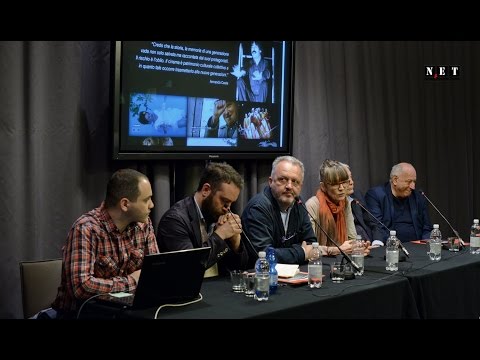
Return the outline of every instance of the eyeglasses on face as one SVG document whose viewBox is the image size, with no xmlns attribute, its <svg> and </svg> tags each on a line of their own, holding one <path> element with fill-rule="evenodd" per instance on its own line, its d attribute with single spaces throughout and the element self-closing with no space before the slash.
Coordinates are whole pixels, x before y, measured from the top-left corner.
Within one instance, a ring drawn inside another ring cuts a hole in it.
<svg viewBox="0 0 480 360">
<path fill-rule="evenodd" d="M 349 186 L 350 184 L 350 179 L 336 184 L 329 183 L 325 183 L 328 185 L 334 188 L 340 188 L 340 186 L 343 186 L 345 188 Z"/>
<path fill-rule="evenodd" d="M 299 180 L 287 178 L 285 177 L 277 177 L 275 180 L 276 183 L 280 185 L 285 185 L 290 182 L 291 182 L 294 187 L 298 187 L 301 186 L 301 182 Z"/>
</svg>

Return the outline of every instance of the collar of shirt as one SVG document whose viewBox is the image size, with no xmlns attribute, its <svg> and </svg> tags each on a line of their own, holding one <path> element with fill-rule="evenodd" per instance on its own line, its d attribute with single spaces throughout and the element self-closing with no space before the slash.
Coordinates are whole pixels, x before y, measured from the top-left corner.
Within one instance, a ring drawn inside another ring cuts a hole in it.
<svg viewBox="0 0 480 360">
<path fill-rule="evenodd" d="M 205 219 L 201 210 L 195 198 L 195 196 L 193 196 L 194 201 L 196 206 L 197 212 L 201 221 L 205 223 Z"/>
<path fill-rule="evenodd" d="M 120 232 L 107 210 L 104 202 L 102 202 L 99 208 L 94 209 L 95 215 L 98 219 L 98 220 L 102 222 L 107 229 L 112 232 L 117 232 L 118 234 L 130 234 L 128 233 L 137 226 L 139 226 L 139 223 L 135 222 L 128 224 L 124 231 L 121 233 Z M 141 226 L 142 231 L 145 227 L 146 226 Z"/>
<path fill-rule="evenodd" d="M 292 207 L 293 209 L 293 203 L 291 206 L 284 211 L 280 210 L 280 213 L 284 227 L 285 233 L 287 233 L 288 227 L 289 216 L 291 212 Z"/>
<path fill-rule="evenodd" d="M 216 224 L 214 223 L 213 223 L 209 225 L 207 224 L 202 212 L 194 196 L 193 198 L 195 203 L 198 215 L 200 219 L 201 226 L 204 225 L 208 235 L 209 236 L 213 233 Z"/>
</svg>

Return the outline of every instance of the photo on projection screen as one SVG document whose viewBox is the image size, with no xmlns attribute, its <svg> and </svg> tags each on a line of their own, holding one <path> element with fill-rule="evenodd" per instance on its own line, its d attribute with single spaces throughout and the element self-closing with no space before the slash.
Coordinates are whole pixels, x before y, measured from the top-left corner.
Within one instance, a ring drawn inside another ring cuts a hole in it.
<svg viewBox="0 0 480 360">
<path fill-rule="evenodd" d="M 115 159 L 184 159 L 193 158 L 204 159 L 265 158 L 291 153 L 292 131 L 293 43 L 285 41 L 123 41 L 114 43 L 112 52 L 114 74 L 112 78 L 114 127 L 113 139 Z"/>
</svg>

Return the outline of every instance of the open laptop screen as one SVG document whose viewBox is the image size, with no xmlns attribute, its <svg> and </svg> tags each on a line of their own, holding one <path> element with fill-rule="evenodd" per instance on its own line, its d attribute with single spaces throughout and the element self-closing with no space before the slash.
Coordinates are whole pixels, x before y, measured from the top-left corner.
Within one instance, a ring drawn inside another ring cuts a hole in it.
<svg viewBox="0 0 480 360">
<path fill-rule="evenodd" d="M 211 248 L 209 247 L 198 248 L 153 254 L 145 256 L 140 277 L 133 300 L 131 296 L 120 298 L 112 296 L 102 297 L 98 300 L 106 301 L 120 305 L 135 308 L 147 308 L 169 303 L 176 303 L 188 301 L 198 298 L 204 276 L 205 268 L 209 253 Z"/>
</svg>

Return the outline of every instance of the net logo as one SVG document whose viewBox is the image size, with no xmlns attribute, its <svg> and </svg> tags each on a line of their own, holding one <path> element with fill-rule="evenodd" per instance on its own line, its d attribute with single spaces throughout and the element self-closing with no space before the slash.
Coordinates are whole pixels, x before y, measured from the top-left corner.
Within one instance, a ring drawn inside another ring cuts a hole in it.
<svg viewBox="0 0 480 360">
<path fill-rule="evenodd" d="M 429 65 L 424 67 L 425 80 L 456 80 L 460 78 L 460 66 L 456 65 L 442 65 L 438 66 L 434 65 Z"/>
</svg>

